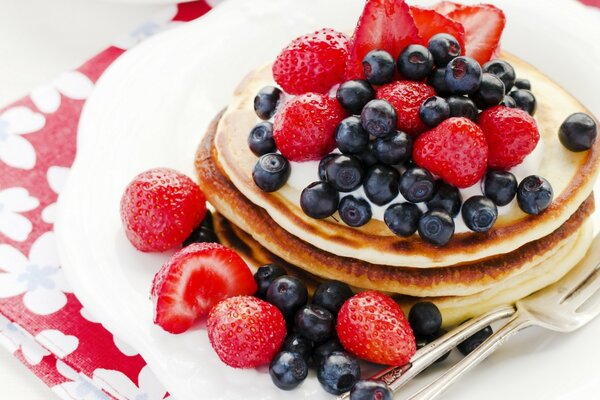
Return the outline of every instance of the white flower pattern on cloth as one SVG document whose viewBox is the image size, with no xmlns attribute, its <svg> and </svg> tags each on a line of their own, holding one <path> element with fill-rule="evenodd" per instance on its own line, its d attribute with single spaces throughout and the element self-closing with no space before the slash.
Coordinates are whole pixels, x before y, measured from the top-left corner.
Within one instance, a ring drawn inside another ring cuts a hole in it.
<svg viewBox="0 0 600 400">
<path fill-rule="evenodd" d="M 71 335 L 67 335 L 60 331 L 55 329 L 47 329 L 40 332 L 35 336 L 35 340 L 57 357 L 62 359 L 75 351 L 79 345 L 79 339 L 75 336 Z"/>
<path fill-rule="evenodd" d="M 29 219 L 21 215 L 21 213 L 36 209 L 39 205 L 39 199 L 31 197 L 26 189 L 21 187 L 8 188 L 0 191 L 0 232 L 12 240 L 22 242 L 27 239 L 32 230 L 32 224 Z"/>
<path fill-rule="evenodd" d="M 32 111 L 24 106 L 18 106 L 5 110 L 0 116 L 0 160 L 9 166 L 15 168 L 30 170 L 35 166 L 36 160 L 36 155 L 35 150 L 29 141 L 21 136 L 40 130 L 45 124 L 45 119 L 43 115 Z"/>
<path fill-rule="evenodd" d="M 44 357 L 51 354 L 51 353 L 34 340 L 32 336 L 20 326 L 11 322 L 0 313 L 0 344 L 7 348 L 9 352 L 14 353 L 20 349 L 26 361 L 32 365 L 38 365 Z"/>
<path fill-rule="evenodd" d="M 55 79 L 49 83 L 38 87 L 31 92 L 30 97 L 36 107 L 42 112 L 46 114 L 50 114 L 56 112 L 60 106 L 61 102 L 61 94 L 66 97 L 78 100 L 82 100 L 87 99 L 92 92 L 94 87 L 93 82 L 86 76 L 80 72 L 76 71 L 69 71 L 61 74 Z"/>
<path fill-rule="evenodd" d="M 82 400 L 110 400 L 107 394 L 101 391 L 85 374 L 77 372 L 62 361 L 57 360 L 56 367 L 57 371 L 69 381 L 52 387 L 52 390 L 60 397 L 65 399 Z"/>
<path fill-rule="evenodd" d="M 131 400 L 162 400 L 167 392 L 158 381 L 150 367 L 146 365 L 140 371 L 138 378 L 139 386 L 132 382 L 126 375 L 119 371 L 103 369 L 96 369 L 93 374 L 93 380 L 96 385 L 116 397 Z"/>
<path fill-rule="evenodd" d="M 133 47 L 147 38 L 157 33 L 174 27 L 182 24 L 182 22 L 172 21 L 177 13 L 177 5 L 169 5 L 157 13 L 154 17 L 138 27 L 126 36 L 122 37 L 114 43 L 114 46 L 124 50 L 129 49 Z"/>
<path fill-rule="evenodd" d="M 0 244 L 0 299 L 24 294 L 23 303 L 32 312 L 41 315 L 49 315 L 63 308 L 67 301 L 65 292 L 71 292 L 59 264 L 55 239 L 53 232 L 47 232 L 40 236 L 31 246 L 28 258 L 15 248 L 5 244 Z"/>
<path fill-rule="evenodd" d="M 52 166 L 47 170 L 47 177 L 48 183 L 50 188 L 54 193 L 59 194 L 63 187 L 68 177 L 70 169 L 66 167 Z M 50 224 L 54 223 L 56 219 L 56 203 L 52 203 L 45 208 L 42 212 L 42 220 Z"/>
</svg>

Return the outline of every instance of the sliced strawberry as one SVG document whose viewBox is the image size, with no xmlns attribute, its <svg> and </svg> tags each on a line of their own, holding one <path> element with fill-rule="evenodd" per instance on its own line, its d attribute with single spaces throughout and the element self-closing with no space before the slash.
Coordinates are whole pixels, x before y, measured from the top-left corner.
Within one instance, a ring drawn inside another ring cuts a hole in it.
<svg viewBox="0 0 600 400">
<path fill-rule="evenodd" d="M 410 9 L 411 14 L 418 29 L 419 34 L 425 45 L 433 35 L 440 33 L 447 33 L 455 37 L 458 41 L 464 55 L 465 45 L 465 34 L 463 26 L 458 22 L 453 20 L 434 10 L 411 6 Z"/>
<path fill-rule="evenodd" d="M 251 271 L 241 257 L 231 250 L 219 244 L 213 243 L 196 243 L 186 247 L 174 254 L 172 258 L 164 264 L 154 277 L 151 294 L 154 305 L 154 322 L 167 331 L 173 333 L 181 333 L 189 329 L 198 318 L 208 313 L 215 304 L 226 298 L 238 295 L 250 295 L 255 293 L 257 287 Z"/>
<path fill-rule="evenodd" d="M 409 7 L 404 0 L 368 0 L 348 46 L 348 60 L 346 66 L 346 79 L 365 79 L 362 63 L 363 59 L 369 51 L 377 49 L 384 50 L 390 53 L 394 58 L 398 56 L 404 48 L 410 44 L 418 44 L 422 42 L 415 24 L 409 11 Z"/>
<path fill-rule="evenodd" d="M 465 5 L 464 5 L 450 1 L 440 1 L 433 6 L 432 9 L 444 15 L 446 15 L 451 12 L 457 9 L 459 9 L 465 7 Z"/>
</svg>

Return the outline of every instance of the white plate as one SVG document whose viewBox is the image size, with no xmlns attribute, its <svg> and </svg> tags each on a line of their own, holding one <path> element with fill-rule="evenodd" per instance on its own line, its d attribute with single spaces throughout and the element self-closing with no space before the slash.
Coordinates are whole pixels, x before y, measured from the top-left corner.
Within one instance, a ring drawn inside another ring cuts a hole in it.
<svg viewBox="0 0 600 400">
<path fill-rule="evenodd" d="M 119 200 L 124 187 L 133 176 L 145 169 L 158 166 L 170 166 L 193 176 L 194 152 L 208 123 L 219 110 L 226 105 L 235 86 L 248 71 L 272 59 L 287 42 L 298 35 L 325 26 L 347 31 L 352 29 L 362 6 L 361 1 L 333 0 L 260 0 L 256 1 L 230 0 L 201 19 L 155 37 L 122 56 L 101 78 L 83 113 L 79 131 L 78 155 L 68 184 L 60 199 L 61 218 L 56 226 L 63 266 L 79 299 L 111 331 L 136 348 L 153 368 L 159 378 L 177 399 L 329 399 L 313 375 L 296 390 L 284 394 L 275 388 L 265 370 L 234 370 L 221 363 L 210 347 L 205 330 L 200 326 L 182 335 L 169 335 L 153 325 L 149 292 L 152 276 L 170 254 L 144 254 L 133 249 L 125 238 L 119 218 Z M 449 392 L 448 399 L 565 398 L 593 398 L 600 390 L 596 362 L 600 357 L 597 334 L 600 329 L 600 320 L 575 334 L 560 335 L 534 329 L 513 340 Z M 543 8 L 514 1 L 501 4 L 509 18 L 504 38 L 505 48 L 533 63 L 579 97 L 596 115 L 600 115 L 600 102 L 597 71 L 590 67 L 600 65 L 600 46 L 590 39 L 600 37 L 599 26 L 579 5 L 567 1 L 546 2 Z"/>
</svg>

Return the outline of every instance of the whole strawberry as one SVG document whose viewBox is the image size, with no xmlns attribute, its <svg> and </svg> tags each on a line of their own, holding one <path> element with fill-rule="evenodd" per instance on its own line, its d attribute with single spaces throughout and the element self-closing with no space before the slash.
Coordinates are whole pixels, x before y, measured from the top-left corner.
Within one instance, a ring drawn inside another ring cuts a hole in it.
<svg viewBox="0 0 600 400">
<path fill-rule="evenodd" d="M 122 196 L 120 204 L 120 214 L 127 238 L 139 250 L 146 252 L 156 251 L 161 252 L 178 247 L 189 236 L 192 231 L 202 220 L 206 212 L 206 199 L 199 186 L 188 177 L 172 169 L 166 168 L 156 168 L 144 172 L 138 175 L 129 183 Z"/>
<path fill-rule="evenodd" d="M 318 160 L 333 150 L 336 146 L 335 137 L 335 131 L 338 124 L 347 114 L 338 101 L 334 98 L 325 95 L 310 93 L 297 97 L 288 102 L 275 116 L 273 134 L 276 145 L 283 156 L 292 161 Z"/>
<path fill-rule="evenodd" d="M 378 88 L 376 97 L 380 99 L 386 100 L 392 104 L 397 111 L 398 123 L 398 129 L 410 134 L 415 135 L 425 131 L 427 127 L 421 120 L 419 116 L 419 109 L 422 103 L 428 98 L 436 95 L 435 90 L 430 86 L 424 83 L 411 81 L 396 81 Z"/>
<path fill-rule="evenodd" d="M 418 137 L 413 146 L 413 158 L 416 164 L 439 176 L 445 181 L 457 187 L 462 188 L 471 186 L 479 181 L 485 173 L 488 162 L 488 148 L 484 134 L 476 124 L 464 117 L 449 118 L 430 131 L 424 133 Z"/>
<path fill-rule="evenodd" d="M 207 327 L 210 343 L 221 360 L 226 364 L 235 368 L 253 368 L 269 363 L 279 350 L 286 336 L 286 324 L 281 312 L 273 305 L 263 300 L 249 296 L 240 296 L 227 299 L 219 303 L 211 310 L 207 322 Z"/>
<path fill-rule="evenodd" d="M 371 362 L 387 365 L 402 365 L 408 362 L 416 350 L 415 338 L 411 328 L 401 308 L 389 297 L 379 292 L 373 291 L 365 291 L 354 296 L 345 302 L 338 314 L 337 331 L 339 339 L 344 348 L 356 356 Z"/>
<path fill-rule="evenodd" d="M 478 122 L 487 140 L 489 151 L 488 163 L 491 168 L 498 169 L 509 169 L 521 163 L 527 155 L 531 153 L 538 143 L 540 135 L 534 118 L 521 109 L 502 106 L 497 106 L 485 110 L 480 115 Z"/>
<path fill-rule="evenodd" d="M 290 94 L 301 94 L 309 92 L 322 93 L 327 93 L 333 85 L 341 82 L 344 78 L 348 38 L 343 34 L 332 29 L 325 28 L 311 34 L 302 36 L 294 40 L 280 53 L 275 62 L 272 69 L 275 80 L 284 91 Z"/>
</svg>

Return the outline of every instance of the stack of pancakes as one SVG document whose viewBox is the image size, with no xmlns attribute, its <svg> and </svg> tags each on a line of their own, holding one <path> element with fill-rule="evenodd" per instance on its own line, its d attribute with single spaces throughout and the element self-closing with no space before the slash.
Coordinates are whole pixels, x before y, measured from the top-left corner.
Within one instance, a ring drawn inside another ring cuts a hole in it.
<svg viewBox="0 0 600 400">
<path fill-rule="evenodd" d="M 543 147 L 541 165 L 535 173 L 549 180 L 554 190 L 554 200 L 550 207 L 537 217 L 523 213 L 514 200 L 488 233 L 457 233 L 446 246 L 436 247 L 425 242 L 417 235 L 407 238 L 395 236 L 382 221 L 372 220 L 360 229 L 347 226 L 335 215 L 322 221 L 305 216 L 299 205 L 300 192 L 287 185 L 275 193 L 263 193 L 253 182 L 252 173 L 257 157 L 248 149 L 247 134 L 258 121 L 253 109 L 253 98 L 263 86 L 274 84 L 270 66 L 251 72 L 239 86 L 228 108 L 216 117 L 204 137 L 197 153 L 196 166 L 201 188 L 219 214 L 215 228 L 223 243 L 237 249 L 254 267 L 272 261 L 282 263 L 292 272 L 313 283 L 326 279 L 342 280 L 359 290 L 374 289 L 395 294 L 400 303 L 407 306 L 423 299 L 435 302 L 443 313 L 444 325 L 453 325 L 502 304 L 512 303 L 558 280 L 584 256 L 592 239 L 592 225 L 589 218 L 595 209 L 592 190 L 599 167 L 598 159 L 600 150 L 597 143 L 589 152 L 571 153 L 559 143 L 557 132 L 565 118 L 575 112 L 589 112 L 574 98 L 533 67 L 506 53 L 502 58 L 511 63 L 519 76 L 530 80 L 538 102 L 536 117 Z"/>
</svg>

